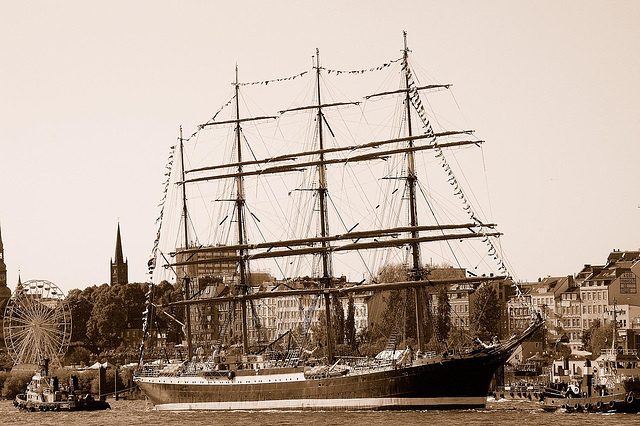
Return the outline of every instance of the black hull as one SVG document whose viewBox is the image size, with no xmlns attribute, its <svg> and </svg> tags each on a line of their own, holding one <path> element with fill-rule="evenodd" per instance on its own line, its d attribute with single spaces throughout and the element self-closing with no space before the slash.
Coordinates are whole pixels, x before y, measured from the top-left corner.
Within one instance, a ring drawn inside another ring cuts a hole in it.
<svg viewBox="0 0 640 426">
<path fill-rule="evenodd" d="M 248 381 L 226 380 L 222 382 L 195 380 L 188 384 L 189 377 L 147 378 L 141 377 L 137 379 L 137 384 L 158 409 L 195 409 L 222 410 L 245 409 L 249 410 L 270 409 L 340 410 L 349 409 L 455 409 L 484 407 L 492 376 L 499 366 L 503 364 L 509 353 L 495 354 L 482 353 L 460 357 L 453 357 L 433 360 L 421 364 L 329 378 L 315 379 L 301 379 L 301 372 L 288 378 L 266 382 L 270 376 L 257 374 Z"/>
</svg>

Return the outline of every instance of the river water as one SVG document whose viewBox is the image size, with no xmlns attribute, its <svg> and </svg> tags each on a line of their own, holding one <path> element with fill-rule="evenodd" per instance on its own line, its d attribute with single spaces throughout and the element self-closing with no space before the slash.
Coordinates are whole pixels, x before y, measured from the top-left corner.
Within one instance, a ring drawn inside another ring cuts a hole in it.
<svg viewBox="0 0 640 426">
<path fill-rule="evenodd" d="M 154 411 L 151 405 L 143 401 L 109 400 L 113 409 L 99 412 L 76 412 L 72 413 L 56 412 L 24 412 L 14 408 L 11 401 L 0 401 L 0 425 L 66 426 L 73 425 L 90 426 L 94 425 L 115 426 L 150 425 L 179 425 L 183 426 L 198 425 L 244 426 L 249 425 L 307 425 L 332 426 L 337 425 L 360 426 L 390 426 L 394 425 L 409 426 L 424 424 L 429 425 L 520 425 L 586 426 L 591 425 L 640 425 L 640 414 L 566 413 L 560 411 L 552 413 L 543 412 L 536 403 L 528 401 L 511 401 L 503 400 L 495 401 L 490 398 L 485 410 L 426 411 L 414 411 L 392 412 L 388 411 L 352 412 L 178 412 Z"/>
</svg>

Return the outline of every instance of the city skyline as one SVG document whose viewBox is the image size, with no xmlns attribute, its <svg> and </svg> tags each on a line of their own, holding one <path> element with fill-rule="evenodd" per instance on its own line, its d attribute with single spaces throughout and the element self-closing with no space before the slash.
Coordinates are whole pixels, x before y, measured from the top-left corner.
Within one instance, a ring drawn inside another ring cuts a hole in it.
<svg viewBox="0 0 640 426">
<path fill-rule="evenodd" d="M 20 269 L 23 280 L 47 279 L 65 290 L 110 282 L 109 259 L 114 256 L 117 223 L 121 226 L 124 254 L 129 260 L 129 282 L 147 281 L 147 263 L 154 241 L 166 156 L 182 125 L 188 135 L 211 116 L 227 98 L 236 62 L 247 81 L 286 76 L 309 68 L 316 46 L 322 52 L 324 63 L 339 69 L 358 69 L 377 65 L 400 55 L 402 31 L 406 29 L 415 60 L 440 82 L 453 84 L 453 93 L 466 122 L 486 144 L 483 149 L 491 206 L 482 206 L 503 233 L 502 247 L 517 279 L 532 281 L 547 275 L 560 276 L 578 273 L 584 263 L 601 264 L 613 249 L 636 250 L 640 247 L 640 183 L 634 159 L 640 158 L 640 81 L 640 3 L 625 0 L 613 4 L 595 1 L 539 2 L 403 2 L 403 8 L 384 2 L 326 2 L 324 10 L 293 2 L 246 2 L 233 7 L 196 3 L 176 6 L 117 2 L 104 5 L 70 1 L 57 4 L 26 2 L 7 4 L 0 20 L 0 45 L 6 59 L 0 70 L 0 179 L 3 185 L 0 213 L 9 287 L 14 290 Z"/>
</svg>

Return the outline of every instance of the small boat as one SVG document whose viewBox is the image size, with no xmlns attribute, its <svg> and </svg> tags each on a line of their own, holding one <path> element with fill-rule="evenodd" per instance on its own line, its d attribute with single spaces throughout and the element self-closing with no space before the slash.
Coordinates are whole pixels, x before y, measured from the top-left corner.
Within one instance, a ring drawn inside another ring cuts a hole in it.
<svg viewBox="0 0 640 426">
<path fill-rule="evenodd" d="M 79 389 L 77 376 L 72 376 L 69 381 L 68 385 L 60 384 L 57 377 L 48 375 L 48 369 L 45 362 L 44 368 L 33 376 L 30 382 L 27 386 L 25 393 L 17 395 L 14 400 L 14 406 L 20 409 L 30 411 L 90 411 L 110 409 L 110 405 L 105 400 L 105 396 L 97 398 L 90 394 L 83 394 Z"/>
<path fill-rule="evenodd" d="M 599 358 L 594 362 L 598 364 L 587 375 L 586 385 L 584 390 L 575 384 L 570 384 L 565 392 L 551 389 L 547 389 L 541 403 L 544 411 L 554 411 L 561 408 L 568 412 L 582 411 L 595 412 L 613 412 L 640 413 L 640 383 L 638 379 L 640 372 L 640 361 L 636 350 L 622 349 L 603 349 Z M 588 368 L 592 367 L 589 362 Z"/>
<path fill-rule="evenodd" d="M 595 396 L 575 397 L 571 396 L 565 397 L 561 396 L 557 397 L 551 396 L 546 397 L 542 402 L 542 409 L 546 411 L 555 411 L 559 409 L 563 409 L 567 412 L 612 412 L 635 413 L 640 412 L 640 401 L 632 390 L 627 393 L 618 393 Z"/>
</svg>

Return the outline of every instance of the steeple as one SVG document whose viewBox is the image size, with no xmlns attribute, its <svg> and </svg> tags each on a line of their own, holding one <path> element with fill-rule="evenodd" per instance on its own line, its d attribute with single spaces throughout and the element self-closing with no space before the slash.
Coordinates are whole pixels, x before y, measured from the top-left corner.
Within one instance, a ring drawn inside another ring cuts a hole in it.
<svg viewBox="0 0 640 426">
<path fill-rule="evenodd" d="M 5 286 L 6 288 L 7 282 L 6 265 L 4 261 L 4 249 L 2 239 L 1 230 L 1 226 L 0 229 L 0 286 Z"/>
<path fill-rule="evenodd" d="M 11 296 L 11 291 L 7 285 L 7 276 L 6 272 L 7 270 L 6 265 L 4 261 L 4 251 L 3 244 L 1 236 L 1 228 L 0 230 L 0 316 L 4 312 L 7 302 Z M 5 348 L 3 329 L 4 328 L 0 327 L 0 348 Z"/>
<path fill-rule="evenodd" d="M 124 259 L 122 247 L 120 225 L 118 221 L 117 232 L 115 254 L 115 260 L 110 261 L 111 278 L 110 285 L 119 284 L 128 284 L 128 267 L 127 260 Z"/>
<path fill-rule="evenodd" d="M 117 230 L 116 248 L 115 251 L 115 262 L 118 264 L 124 263 L 123 253 L 121 239 L 121 234 L 119 222 L 118 221 Z"/>
</svg>

